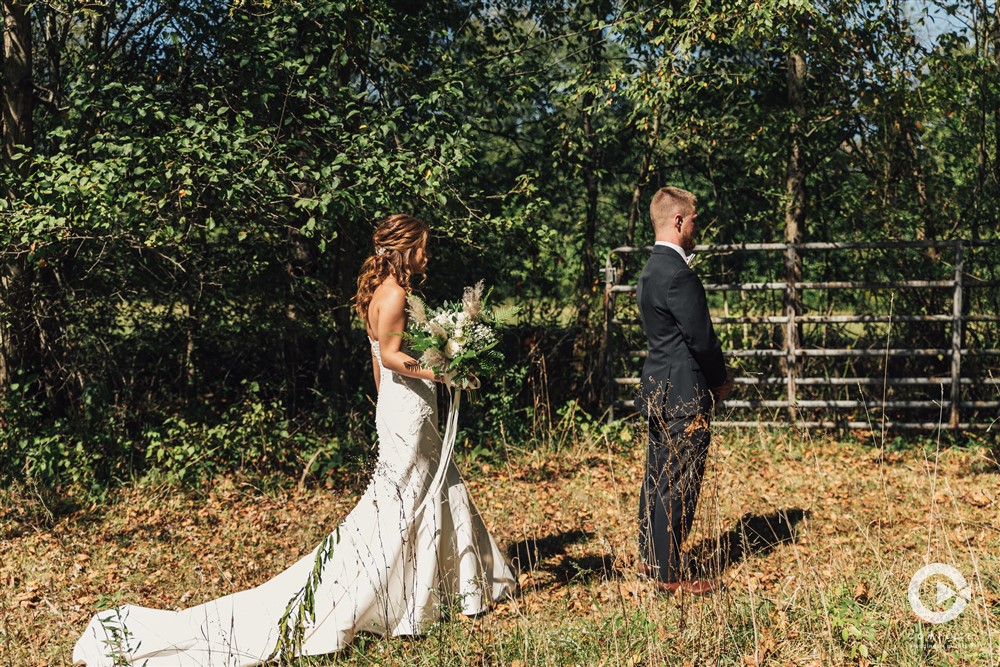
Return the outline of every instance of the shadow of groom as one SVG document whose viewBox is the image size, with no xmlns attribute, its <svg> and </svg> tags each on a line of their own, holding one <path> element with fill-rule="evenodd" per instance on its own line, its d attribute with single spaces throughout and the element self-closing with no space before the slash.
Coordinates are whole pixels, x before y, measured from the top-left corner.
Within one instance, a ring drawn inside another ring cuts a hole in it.
<svg viewBox="0 0 1000 667">
<path fill-rule="evenodd" d="M 709 538 L 690 546 L 685 555 L 694 576 L 709 574 L 715 576 L 721 575 L 726 569 L 753 556 L 764 555 L 772 551 L 780 544 L 794 542 L 797 537 L 797 524 L 809 515 L 808 510 L 796 509 L 782 509 L 766 515 L 755 515 L 748 513 L 739 519 L 733 528 L 717 538 Z"/>
</svg>

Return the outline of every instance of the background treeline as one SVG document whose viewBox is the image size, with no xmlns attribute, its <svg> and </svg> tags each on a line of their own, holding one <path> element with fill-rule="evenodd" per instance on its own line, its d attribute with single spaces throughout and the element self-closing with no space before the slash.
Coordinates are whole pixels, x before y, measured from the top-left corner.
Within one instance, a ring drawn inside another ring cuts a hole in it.
<svg viewBox="0 0 1000 667">
<path fill-rule="evenodd" d="M 394 211 L 421 215 L 435 227 L 430 274 L 422 289 L 430 301 L 456 297 L 463 286 L 481 278 L 524 307 L 522 322 L 505 340 L 510 367 L 465 414 L 470 447 L 518 443 L 553 421 L 600 409 L 601 271 L 608 248 L 652 241 L 645 210 L 652 189 L 671 182 L 700 194 L 704 242 L 972 238 L 996 238 L 1000 161 L 1000 17 L 995 3 L 775 0 L 710 2 L 406 1 L 3 0 L 3 158 L 0 212 L 0 482 L 25 476 L 33 483 L 95 490 L 149 472 L 188 480 L 227 469 L 321 471 L 366 451 L 372 440 L 369 354 L 348 302 L 376 220 Z"/>
</svg>

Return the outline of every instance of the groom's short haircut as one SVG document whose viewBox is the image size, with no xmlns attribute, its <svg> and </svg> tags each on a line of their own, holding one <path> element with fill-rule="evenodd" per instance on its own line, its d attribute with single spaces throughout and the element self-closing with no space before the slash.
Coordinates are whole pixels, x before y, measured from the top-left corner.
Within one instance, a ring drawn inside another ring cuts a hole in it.
<svg viewBox="0 0 1000 667">
<path fill-rule="evenodd" d="M 685 212 L 696 208 L 697 200 L 694 194 L 686 190 L 671 186 L 667 186 L 659 189 L 654 195 L 650 204 L 650 217 L 655 230 L 669 223 L 670 218 L 680 209 Z"/>
</svg>

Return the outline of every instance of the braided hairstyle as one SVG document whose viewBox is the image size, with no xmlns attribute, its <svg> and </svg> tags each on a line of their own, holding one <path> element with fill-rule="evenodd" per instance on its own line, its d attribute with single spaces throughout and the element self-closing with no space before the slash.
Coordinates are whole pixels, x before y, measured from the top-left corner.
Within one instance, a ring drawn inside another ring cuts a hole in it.
<svg viewBox="0 0 1000 667">
<path fill-rule="evenodd" d="M 429 233 L 429 226 L 418 218 L 403 214 L 395 214 L 384 219 L 377 226 L 373 234 L 373 240 L 376 252 L 365 260 L 361 268 L 358 279 L 358 288 L 353 300 L 354 306 L 363 321 L 368 324 L 368 309 L 375 291 L 390 274 L 404 290 L 409 291 L 409 282 L 411 275 L 411 260 L 415 251 L 426 243 Z"/>
</svg>

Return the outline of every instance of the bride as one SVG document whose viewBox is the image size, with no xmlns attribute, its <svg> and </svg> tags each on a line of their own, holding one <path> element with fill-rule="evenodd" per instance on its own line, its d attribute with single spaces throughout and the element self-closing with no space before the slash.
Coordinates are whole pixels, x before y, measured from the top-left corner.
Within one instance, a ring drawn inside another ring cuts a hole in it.
<svg viewBox="0 0 1000 667">
<path fill-rule="evenodd" d="M 429 258 L 427 224 L 409 215 L 393 215 L 378 224 L 373 237 L 376 253 L 363 264 L 354 303 L 367 328 L 378 395 L 376 417 L 379 452 L 373 478 L 356 506 L 320 546 L 265 584 L 184 610 L 168 611 L 128 605 L 96 613 L 74 648 L 73 661 L 87 666 L 144 665 L 151 667 L 238 667 L 294 655 L 321 655 L 343 649 L 359 631 L 388 636 L 419 634 L 441 617 L 444 606 L 453 605 L 466 615 L 477 615 L 516 588 L 515 576 L 483 522 L 452 459 L 442 456 L 442 440 L 438 432 L 435 381 L 449 380 L 423 368 L 402 348 L 406 301 L 411 275 L 423 273 Z M 295 641 L 288 642 L 289 619 L 293 619 Z"/>
</svg>

